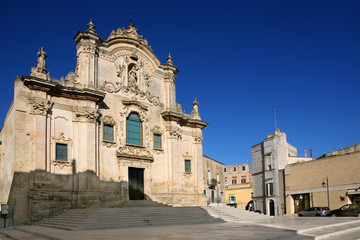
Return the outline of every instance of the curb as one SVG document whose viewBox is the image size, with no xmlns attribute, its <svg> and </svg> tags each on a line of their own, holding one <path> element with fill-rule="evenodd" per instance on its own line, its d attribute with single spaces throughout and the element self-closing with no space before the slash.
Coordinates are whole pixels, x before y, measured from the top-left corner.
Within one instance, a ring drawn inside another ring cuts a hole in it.
<svg viewBox="0 0 360 240">
<path fill-rule="evenodd" d="M 324 229 L 332 227 L 340 226 L 354 223 L 358 222 L 360 225 L 360 220 L 354 220 L 356 221 L 351 221 L 340 223 L 333 224 L 321 226 L 305 229 L 297 230 L 298 235 L 299 234 L 301 234 L 306 235 L 303 233 L 307 233 L 306 232 L 315 230 Z"/>
<path fill-rule="evenodd" d="M 360 227 L 355 227 L 357 228 L 353 228 L 344 230 L 331 233 L 327 234 L 314 237 L 314 240 L 318 240 L 325 239 L 331 237 L 340 235 L 354 231 L 360 230 Z"/>
</svg>

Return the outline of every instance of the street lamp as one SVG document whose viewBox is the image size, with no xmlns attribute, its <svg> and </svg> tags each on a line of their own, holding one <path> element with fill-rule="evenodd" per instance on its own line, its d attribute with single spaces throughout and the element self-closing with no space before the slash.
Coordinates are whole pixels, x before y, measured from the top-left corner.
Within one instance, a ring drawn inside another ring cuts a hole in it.
<svg viewBox="0 0 360 240">
<path fill-rule="evenodd" d="M 327 190 L 327 195 L 328 203 L 328 207 L 330 210 L 329 199 L 329 190 L 328 179 L 328 175 L 327 177 L 323 179 L 323 181 L 321 185 L 324 187 L 325 187 L 325 183 L 326 184 Z M 326 183 L 325 182 L 326 179 Z"/>
</svg>

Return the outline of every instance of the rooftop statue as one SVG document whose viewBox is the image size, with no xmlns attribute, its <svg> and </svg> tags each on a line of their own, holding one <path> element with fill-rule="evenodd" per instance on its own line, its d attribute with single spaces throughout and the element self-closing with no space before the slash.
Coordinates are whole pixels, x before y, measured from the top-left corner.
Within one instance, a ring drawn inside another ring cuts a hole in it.
<svg viewBox="0 0 360 240">
<path fill-rule="evenodd" d="M 40 47 L 42 48 L 38 50 L 37 53 L 38 56 L 37 67 L 41 72 L 46 72 L 46 62 L 45 60 L 47 56 L 44 50 L 44 47 Z"/>
</svg>

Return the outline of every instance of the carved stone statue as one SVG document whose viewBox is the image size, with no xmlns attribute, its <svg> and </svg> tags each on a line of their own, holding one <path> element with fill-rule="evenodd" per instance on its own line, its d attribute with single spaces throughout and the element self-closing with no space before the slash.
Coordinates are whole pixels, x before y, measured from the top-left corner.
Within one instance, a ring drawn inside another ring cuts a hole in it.
<svg viewBox="0 0 360 240">
<path fill-rule="evenodd" d="M 117 77 L 123 78 L 122 77 L 122 75 L 124 67 L 119 64 L 119 65 L 116 66 Z"/>
<path fill-rule="evenodd" d="M 138 83 L 137 82 L 138 78 L 137 74 L 138 68 L 136 65 L 133 65 L 129 72 L 128 79 L 128 81 L 130 85 Z"/>
<path fill-rule="evenodd" d="M 46 64 L 45 60 L 47 56 L 44 50 L 44 47 L 40 47 L 42 48 L 38 50 L 37 55 L 38 55 L 37 68 L 42 70 L 46 71 Z"/>
</svg>

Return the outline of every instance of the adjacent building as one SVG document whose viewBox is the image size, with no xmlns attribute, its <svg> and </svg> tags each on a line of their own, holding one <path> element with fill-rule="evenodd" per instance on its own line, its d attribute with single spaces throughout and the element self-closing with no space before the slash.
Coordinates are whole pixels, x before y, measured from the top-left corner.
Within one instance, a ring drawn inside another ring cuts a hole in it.
<svg viewBox="0 0 360 240">
<path fill-rule="evenodd" d="M 276 129 L 274 134 L 269 134 L 267 138 L 260 143 L 251 147 L 252 153 L 254 192 L 253 191 L 254 206 L 255 210 L 258 210 L 267 215 L 281 215 L 285 213 L 286 205 L 285 198 L 285 176 L 284 171 L 287 164 L 291 163 L 309 161 L 313 159 L 312 157 L 297 157 L 297 150 L 294 146 L 287 142 L 286 134 L 278 129 Z"/>
<path fill-rule="evenodd" d="M 349 147 L 326 154 L 312 161 L 289 164 L 285 169 L 285 177 L 286 213 L 290 214 L 299 212 L 308 207 L 328 206 L 331 210 L 339 208 L 345 204 L 354 203 L 360 203 L 360 144 L 356 144 Z"/>
<path fill-rule="evenodd" d="M 214 204 L 219 205 L 223 205 L 225 202 L 225 195 L 224 174 L 223 170 L 224 168 L 224 164 L 204 155 L 204 174 L 203 172 L 204 180 L 204 187 L 205 185 L 204 193 L 205 197 L 206 195 L 207 205 L 212 205 Z"/>
<path fill-rule="evenodd" d="M 234 165 L 228 165 L 224 166 L 225 186 L 225 194 L 226 204 L 229 206 L 234 206 L 238 208 L 244 209 L 248 206 L 252 199 L 253 186 L 252 183 L 252 171 L 250 168 L 250 164 L 236 164 Z"/>
<path fill-rule="evenodd" d="M 199 113 L 199 102 L 194 99 L 192 112 L 187 114 L 176 100 L 176 75 L 179 71 L 174 65 L 170 53 L 166 63 L 161 63 L 145 39 L 138 33 L 132 22 L 127 28 L 119 28 L 111 32 L 106 40 L 96 33 L 94 24 L 90 20 L 87 31 L 79 31 L 75 36 L 77 61 L 75 69 L 60 79 L 52 79 L 46 66 L 46 54 L 43 48 L 39 49 L 37 66 L 32 68 L 29 76 L 16 77 L 15 82 L 14 100 L 8 112 L 0 134 L 0 203 L 10 204 L 11 225 L 31 223 L 58 213 L 66 209 L 102 206 L 114 206 L 126 200 L 151 200 L 178 206 L 204 206 L 207 202 L 206 195 L 211 196 L 211 201 L 222 201 L 223 188 L 218 185 L 223 182 L 221 164 L 203 156 L 203 135 L 202 130 L 209 124 L 202 120 Z M 204 181 L 208 176 L 210 170 L 210 181 Z"/>
</svg>

